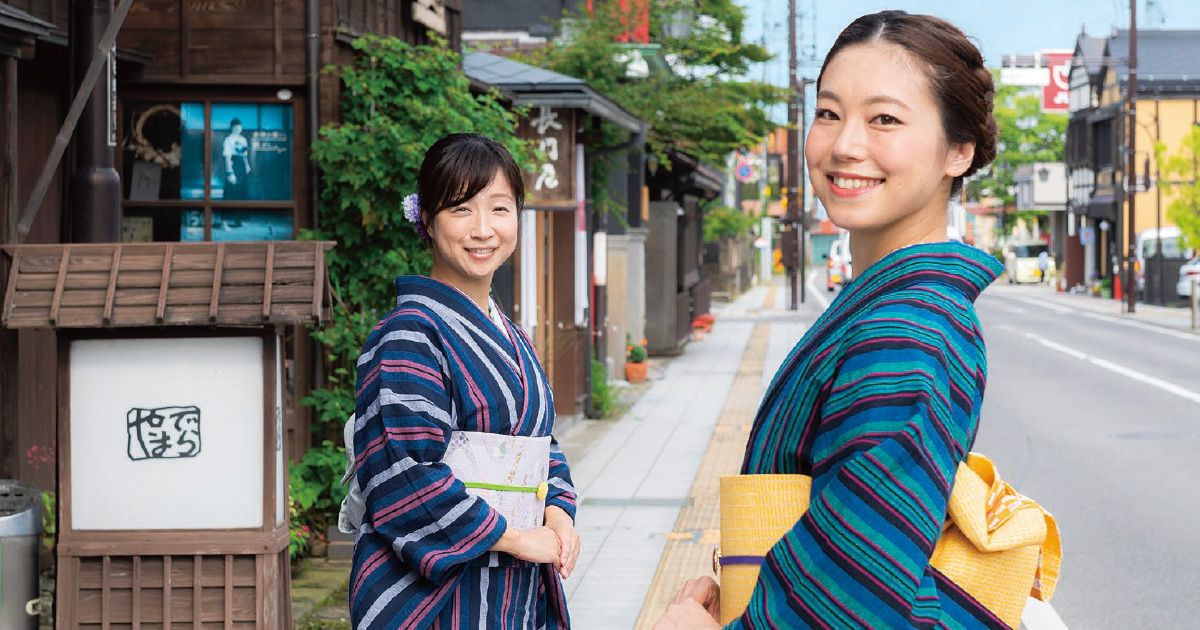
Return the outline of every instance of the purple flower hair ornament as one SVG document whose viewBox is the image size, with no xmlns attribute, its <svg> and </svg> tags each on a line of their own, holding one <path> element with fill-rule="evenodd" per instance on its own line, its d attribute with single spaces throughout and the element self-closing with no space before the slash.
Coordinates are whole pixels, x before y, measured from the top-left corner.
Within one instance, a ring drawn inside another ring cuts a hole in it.
<svg viewBox="0 0 1200 630">
<path fill-rule="evenodd" d="M 405 218 L 413 224 L 416 231 L 423 240 L 428 240 L 428 235 L 421 219 L 419 207 L 419 199 L 417 193 L 413 193 L 403 198 L 403 213 Z"/>
</svg>

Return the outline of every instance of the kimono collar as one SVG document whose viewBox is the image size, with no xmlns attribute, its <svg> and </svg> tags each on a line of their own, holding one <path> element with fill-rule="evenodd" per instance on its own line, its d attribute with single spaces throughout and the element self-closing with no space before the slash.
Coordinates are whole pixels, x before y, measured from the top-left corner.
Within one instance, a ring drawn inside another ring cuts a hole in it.
<svg viewBox="0 0 1200 630">
<path fill-rule="evenodd" d="M 496 324 L 485 309 L 460 290 L 446 283 L 423 276 L 411 275 L 397 277 L 395 281 L 397 296 L 396 306 L 401 306 L 420 297 L 435 301 L 449 308 L 478 327 L 485 330 L 496 329 Z M 507 338 L 507 332 L 500 330 L 496 330 L 501 338 Z"/>
<path fill-rule="evenodd" d="M 936 283 L 954 288 L 972 302 L 1002 273 L 1003 267 L 995 257 L 974 247 L 955 241 L 912 245 L 892 252 L 872 265 L 853 281 L 847 293 L 886 291 L 892 291 L 916 284 Z"/>
</svg>

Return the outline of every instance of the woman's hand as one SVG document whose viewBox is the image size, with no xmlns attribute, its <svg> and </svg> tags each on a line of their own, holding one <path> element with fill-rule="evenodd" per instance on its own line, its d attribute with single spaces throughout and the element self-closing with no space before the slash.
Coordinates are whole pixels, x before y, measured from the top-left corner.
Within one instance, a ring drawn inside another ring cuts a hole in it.
<svg viewBox="0 0 1200 630">
<path fill-rule="evenodd" d="M 720 630 L 721 626 L 699 602 L 689 598 L 680 603 L 673 602 L 668 606 L 664 615 L 655 624 L 651 630 Z"/>
<path fill-rule="evenodd" d="M 714 620 L 720 620 L 720 587 L 713 578 L 707 576 L 703 576 L 688 581 L 672 600 L 673 604 L 680 604 L 689 599 L 695 601 L 709 613 Z"/>
<path fill-rule="evenodd" d="M 491 550 L 506 553 L 520 559 L 541 564 L 553 564 L 556 568 L 560 566 L 560 542 L 558 534 L 548 527 L 543 526 L 528 530 L 519 530 L 509 527 Z"/>
<path fill-rule="evenodd" d="M 574 522 L 568 513 L 560 507 L 551 505 L 545 508 L 545 525 L 557 534 L 560 544 L 560 555 L 558 565 L 560 576 L 564 579 L 568 578 L 573 571 L 580 551 L 580 539 L 574 527 Z"/>
</svg>

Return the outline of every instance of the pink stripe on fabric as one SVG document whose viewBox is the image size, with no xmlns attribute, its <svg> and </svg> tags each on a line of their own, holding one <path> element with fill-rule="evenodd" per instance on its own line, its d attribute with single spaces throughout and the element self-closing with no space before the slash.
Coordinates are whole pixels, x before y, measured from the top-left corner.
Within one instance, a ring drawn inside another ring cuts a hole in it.
<svg viewBox="0 0 1200 630">
<path fill-rule="evenodd" d="M 896 601 L 903 601 L 897 593 L 875 578 L 873 574 L 847 554 L 819 527 L 814 527 L 815 532 L 814 537 L 820 537 L 836 554 L 842 561 L 841 565 L 843 569 L 852 568 L 863 574 L 864 579 L 876 585 L 881 593 L 891 593 Z M 836 512 L 825 498 L 821 496 L 820 501 L 824 508 L 836 518 Z"/>
<path fill-rule="evenodd" d="M 359 570 L 359 574 L 354 584 L 353 589 L 356 594 L 362 584 L 374 569 L 378 567 L 389 554 L 387 548 L 378 551 L 367 559 Z"/>
<path fill-rule="evenodd" d="M 495 527 L 498 521 L 498 512 L 491 511 L 482 526 L 463 539 L 457 544 L 441 551 L 429 552 L 422 561 L 420 569 L 423 574 L 430 573 L 429 566 L 435 563 L 443 557 L 458 555 L 464 550 L 472 547 L 487 536 Z"/>
<path fill-rule="evenodd" d="M 410 509 L 413 505 L 422 503 L 425 498 L 445 491 L 453 482 L 452 477 L 446 477 L 424 487 L 379 511 L 374 520 L 377 526 L 382 523 L 386 523 Z"/>
</svg>

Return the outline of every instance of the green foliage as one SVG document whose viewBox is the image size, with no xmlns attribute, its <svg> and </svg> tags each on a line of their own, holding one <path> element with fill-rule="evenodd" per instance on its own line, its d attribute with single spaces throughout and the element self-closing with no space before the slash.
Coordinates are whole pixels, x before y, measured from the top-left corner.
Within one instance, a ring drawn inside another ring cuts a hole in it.
<svg viewBox="0 0 1200 630">
<path fill-rule="evenodd" d="M 309 449 L 300 460 L 289 464 L 289 498 L 297 510 L 303 524 L 311 525 L 319 532 L 324 532 L 330 523 L 336 521 L 336 516 L 348 491 L 340 483 L 345 470 L 347 460 L 344 448 L 326 439 L 321 446 Z"/>
<path fill-rule="evenodd" d="M 303 517 L 295 506 L 294 502 L 289 496 L 289 559 L 295 560 L 304 556 L 311 547 L 312 538 L 311 529 L 308 525 L 304 524 Z"/>
<path fill-rule="evenodd" d="M 590 16 L 584 9 L 564 15 L 565 30 L 570 31 L 569 41 L 553 43 L 526 55 L 523 61 L 587 81 L 597 92 L 606 95 L 651 125 L 650 150 L 661 155 L 671 147 L 704 161 L 720 163 L 728 152 L 757 142 L 777 125 L 768 118 L 769 106 L 786 102 L 788 91 L 768 84 L 741 79 L 752 64 L 772 58 L 762 46 L 741 41 L 745 10 L 730 0 L 709 0 L 701 4 L 690 36 L 679 40 L 660 37 L 662 21 L 679 7 L 696 5 L 688 0 L 673 0 L 651 4 L 650 29 L 652 44 L 658 44 L 663 58 L 676 60 L 687 76 L 665 71 L 652 72 L 647 79 L 626 79 L 622 56 L 629 48 L 614 40 L 622 31 L 624 14 L 616 2 L 599 3 Z"/>
<path fill-rule="evenodd" d="M 1040 95 L 1021 95 L 1019 86 L 997 84 L 994 103 L 994 111 L 1000 131 L 997 146 L 997 155 L 990 168 L 974 177 L 967 185 L 967 193 L 969 198 L 998 197 L 1004 206 L 1014 206 L 1016 193 L 1009 190 L 1015 186 L 1014 179 L 1018 165 L 1037 162 L 1062 162 L 1065 158 L 1065 144 L 1068 116 L 1064 114 L 1046 114 L 1041 111 Z"/>
<path fill-rule="evenodd" d="M 312 158 L 322 171 L 319 228 L 305 233 L 303 238 L 336 241 L 339 245 L 328 254 L 327 261 L 335 302 L 331 321 L 313 335 L 325 347 L 326 381 L 324 385 L 302 401 L 315 407 L 314 439 L 338 440 L 342 425 L 354 408 L 355 362 L 368 334 L 378 320 L 394 307 L 393 279 L 398 275 L 429 273 L 431 256 L 403 214 L 402 198 L 415 191 L 418 170 L 426 149 L 442 137 L 453 132 L 478 132 L 504 143 L 524 167 L 530 163 L 530 149 L 515 137 L 516 117 L 491 94 L 475 95 L 460 68 L 461 56 L 442 45 L 412 46 L 400 40 L 367 35 L 354 41 L 355 60 L 351 65 L 326 69 L 342 79 L 342 122 L 325 125 L 312 146 Z"/>
<path fill-rule="evenodd" d="M 1200 168 L 1197 161 L 1200 157 L 1200 126 L 1194 124 L 1190 133 L 1183 138 L 1177 152 L 1168 156 L 1165 144 L 1160 141 L 1155 144 L 1155 151 L 1159 178 L 1158 185 L 1173 197 L 1168 204 L 1167 217 L 1180 228 L 1189 247 L 1200 249 Z"/>
<path fill-rule="evenodd" d="M 591 390 L 592 410 L 598 418 L 611 418 L 619 407 L 619 398 L 615 389 L 608 381 L 606 365 L 594 359 L 591 363 Z"/>
<path fill-rule="evenodd" d="M 757 221 L 755 217 L 742 211 L 724 206 L 719 206 L 706 211 L 703 217 L 703 238 L 705 242 L 715 241 L 727 236 L 734 237 L 749 234 Z"/>
<path fill-rule="evenodd" d="M 648 353 L 645 344 L 645 339 L 641 340 L 641 343 L 634 343 L 628 334 L 626 337 L 626 348 L 627 354 L 626 361 L 632 363 L 641 363 L 646 361 L 648 357 Z"/>
<path fill-rule="evenodd" d="M 41 495 L 42 501 L 42 543 L 47 549 L 54 550 L 57 540 L 57 501 L 55 492 L 47 491 L 42 491 Z"/>
</svg>

